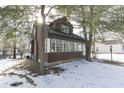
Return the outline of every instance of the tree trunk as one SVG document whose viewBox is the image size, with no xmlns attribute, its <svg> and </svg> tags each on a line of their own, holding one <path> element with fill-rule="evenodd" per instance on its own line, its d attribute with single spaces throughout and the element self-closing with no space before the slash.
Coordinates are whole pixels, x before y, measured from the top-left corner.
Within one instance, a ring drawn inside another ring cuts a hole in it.
<svg viewBox="0 0 124 93">
<path fill-rule="evenodd" d="M 89 35 L 89 39 L 87 43 L 86 44 L 86 60 L 91 61 L 91 53 L 92 41 L 92 28 L 90 28 L 91 33 L 90 31 Z"/>
<path fill-rule="evenodd" d="M 14 44 L 13 51 L 13 59 L 16 59 L 16 44 Z"/>
<path fill-rule="evenodd" d="M 40 42 L 42 43 L 38 43 L 42 46 L 38 48 L 41 50 L 39 50 L 40 52 L 40 66 L 41 74 L 45 74 L 45 37 L 44 33 L 46 32 L 44 32 L 45 28 L 44 30 L 45 22 L 45 14 L 44 16 L 45 5 L 41 5 L 41 13 L 42 23 L 41 32 L 41 36 L 42 38 Z"/>
<path fill-rule="evenodd" d="M 85 54 L 86 61 L 88 58 L 88 46 L 87 42 L 88 44 L 87 35 L 86 28 L 87 27 L 83 26 L 84 36 L 86 41 L 85 45 L 86 55 Z"/>
<path fill-rule="evenodd" d="M 92 25 L 90 23 L 90 32 L 87 33 L 86 29 L 86 25 L 83 25 L 83 26 L 84 36 L 86 41 L 85 46 L 86 53 L 85 58 L 86 60 L 91 61 L 91 52 L 92 38 Z M 86 21 L 84 17 L 84 19 L 83 24 L 86 24 Z M 86 17 L 85 13 L 84 16 L 85 18 Z M 91 13 L 90 16 L 91 17 Z M 89 34 L 89 38 L 88 36 Z M 90 10 L 90 12 L 91 12 L 91 11 Z M 92 19 L 93 18 L 91 18 L 91 19 Z"/>
<path fill-rule="evenodd" d="M 85 45 L 86 55 L 85 56 L 86 60 L 91 61 L 91 45 L 92 41 L 91 43 L 92 39 L 92 33 L 89 33 L 89 40 L 88 40 L 86 28 L 87 27 L 83 26 L 84 36 L 86 41 Z"/>
<path fill-rule="evenodd" d="M 92 53 L 93 56 L 92 56 L 95 60 L 96 56 L 95 43 L 96 39 L 95 38 L 95 31 L 93 37 L 94 37 L 93 44 L 93 53 L 92 51 L 93 55 Z"/>
<path fill-rule="evenodd" d="M 38 55 L 39 57 L 38 50 L 38 42 L 37 33 L 38 29 L 36 25 L 36 60 L 38 63 Z"/>
<path fill-rule="evenodd" d="M 89 40 L 86 44 L 86 60 L 91 61 L 91 42 Z"/>
<path fill-rule="evenodd" d="M 20 56 L 21 60 L 23 56 L 23 51 L 21 49 L 20 51 Z"/>
<path fill-rule="evenodd" d="M 22 55 L 23 57 L 22 52 L 20 55 L 20 56 L 22 60 Z"/>
<path fill-rule="evenodd" d="M 89 39 L 87 43 L 86 44 L 86 60 L 91 61 L 91 51 L 92 43 L 93 29 L 93 8 L 94 7 L 90 6 L 90 19 L 91 23 L 90 21 L 90 26 Z"/>
<path fill-rule="evenodd" d="M 36 60 L 38 63 L 38 55 L 39 57 L 38 52 L 38 40 L 36 38 Z"/>
</svg>

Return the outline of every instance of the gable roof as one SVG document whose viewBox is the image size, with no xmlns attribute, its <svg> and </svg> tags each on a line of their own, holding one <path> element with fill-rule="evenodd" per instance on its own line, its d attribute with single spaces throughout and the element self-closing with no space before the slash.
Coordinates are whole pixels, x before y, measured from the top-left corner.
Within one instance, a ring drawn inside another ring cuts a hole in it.
<svg viewBox="0 0 124 93">
<path fill-rule="evenodd" d="M 64 24 L 72 28 L 73 28 L 73 26 L 66 17 L 64 17 L 56 19 L 49 24 L 49 26 L 53 25 L 54 23 L 57 24 L 57 23 Z"/>
<path fill-rule="evenodd" d="M 56 38 L 54 37 L 59 38 L 60 38 L 64 39 L 62 38 L 67 39 L 70 40 L 68 39 L 81 42 L 85 42 L 86 40 L 82 37 L 72 33 L 72 34 L 61 33 L 53 29 L 49 26 L 45 26 L 46 31 L 48 31 L 48 37 Z"/>
</svg>

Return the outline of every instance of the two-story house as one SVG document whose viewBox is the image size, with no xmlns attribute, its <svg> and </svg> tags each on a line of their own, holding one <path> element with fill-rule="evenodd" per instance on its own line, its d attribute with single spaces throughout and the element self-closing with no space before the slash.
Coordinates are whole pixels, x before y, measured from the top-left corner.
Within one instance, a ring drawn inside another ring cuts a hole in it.
<svg viewBox="0 0 124 93">
<path fill-rule="evenodd" d="M 60 18 L 55 20 L 48 25 L 45 26 L 45 38 L 46 36 L 45 41 L 45 48 L 46 62 L 49 62 L 47 63 L 62 61 L 72 59 L 82 58 L 85 51 L 85 43 L 86 41 L 81 37 L 75 34 L 73 34 L 73 27 L 71 23 L 70 23 L 66 17 L 62 17 L 64 18 Z M 31 45 L 31 53 L 34 59 L 39 59 L 39 55 L 38 54 L 39 52 L 37 48 L 38 48 L 38 46 L 37 39 L 38 41 L 41 34 L 39 33 L 42 31 L 38 31 L 38 26 L 40 25 L 36 25 L 36 26 L 33 32 L 33 39 Z"/>
</svg>

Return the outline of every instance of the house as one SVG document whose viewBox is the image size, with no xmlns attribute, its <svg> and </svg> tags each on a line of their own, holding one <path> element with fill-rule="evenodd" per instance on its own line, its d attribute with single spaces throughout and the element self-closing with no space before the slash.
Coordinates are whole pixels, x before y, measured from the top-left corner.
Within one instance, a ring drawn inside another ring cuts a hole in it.
<svg viewBox="0 0 124 93">
<path fill-rule="evenodd" d="M 112 53 L 117 54 L 123 54 L 124 52 L 124 42 L 120 39 L 118 40 L 108 40 L 100 43 L 100 41 L 98 44 L 98 41 L 95 45 L 96 53 L 106 54 L 110 53 L 110 46 L 112 46 Z"/>
<path fill-rule="evenodd" d="M 104 32 L 103 30 L 101 34 L 101 32 L 98 32 L 95 36 L 95 42 L 96 40 L 95 45 L 95 53 L 104 54 L 110 54 L 110 48 L 112 45 L 112 53 L 117 54 L 123 54 L 124 52 L 124 43 L 123 39 L 120 35 L 120 34 L 116 32 L 106 31 Z M 81 37 L 85 37 L 84 36 L 83 30 L 77 33 L 77 34 L 81 36 Z M 93 54 L 94 52 L 94 44 L 92 44 L 92 50 L 91 50 Z M 88 31 L 88 28 L 87 29 Z"/>
<path fill-rule="evenodd" d="M 39 27 L 42 25 L 35 25 L 35 27 L 33 31 L 33 38 L 31 44 L 31 53 L 32 57 L 36 60 L 38 60 L 40 56 L 39 55 L 40 51 L 38 51 L 38 39 L 40 42 L 42 38 L 45 38 L 45 61 L 49 63 L 54 62 L 64 61 L 67 60 L 81 58 L 84 56 L 85 52 L 85 42 L 87 41 L 83 40 L 85 39 L 77 35 L 73 34 L 73 27 L 72 25 L 66 17 L 62 17 L 64 18 L 60 18 L 55 20 L 48 25 L 45 25 L 45 31 L 41 31 L 43 30 Z M 44 32 L 44 36 L 42 36 L 42 32 Z"/>
</svg>

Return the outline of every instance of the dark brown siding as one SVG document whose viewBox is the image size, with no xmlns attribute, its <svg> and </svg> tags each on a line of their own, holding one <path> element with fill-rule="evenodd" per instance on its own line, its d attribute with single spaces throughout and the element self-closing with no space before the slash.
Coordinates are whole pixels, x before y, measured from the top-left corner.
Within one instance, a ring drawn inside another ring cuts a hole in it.
<svg viewBox="0 0 124 93">
<path fill-rule="evenodd" d="M 54 62 L 64 60 L 72 59 L 76 58 L 80 58 L 83 57 L 82 54 L 82 52 L 64 52 L 62 53 L 48 53 L 48 62 Z"/>
</svg>

